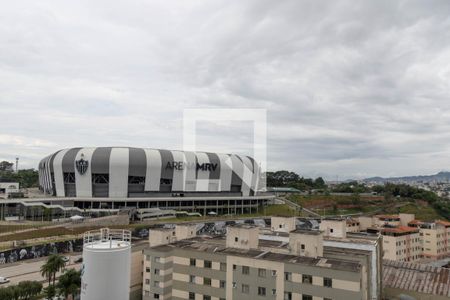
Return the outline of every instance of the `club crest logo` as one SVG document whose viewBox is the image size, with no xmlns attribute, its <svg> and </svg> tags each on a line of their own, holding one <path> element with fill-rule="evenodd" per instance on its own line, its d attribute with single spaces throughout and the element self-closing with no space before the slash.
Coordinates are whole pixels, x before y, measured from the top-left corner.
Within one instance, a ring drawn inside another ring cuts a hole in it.
<svg viewBox="0 0 450 300">
<path fill-rule="evenodd" d="M 81 156 L 80 160 L 76 160 L 75 162 L 76 168 L 80 175 L 84 175 L 88 169 L 89 163 L 87 160 L 84 160 L 84 154 L 81 154 Z"/>
</svg>

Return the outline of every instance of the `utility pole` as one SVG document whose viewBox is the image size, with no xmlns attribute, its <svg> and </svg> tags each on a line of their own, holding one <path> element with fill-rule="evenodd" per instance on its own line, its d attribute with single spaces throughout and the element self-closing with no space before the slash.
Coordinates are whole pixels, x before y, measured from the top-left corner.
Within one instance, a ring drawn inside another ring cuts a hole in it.
<svg viewBox="0 0 450 300">
<path fill-rule="evenodd" d="M 15 172 L 18 173 L 18 169 L 19 157 L 16 157 Z"/>
</svg>

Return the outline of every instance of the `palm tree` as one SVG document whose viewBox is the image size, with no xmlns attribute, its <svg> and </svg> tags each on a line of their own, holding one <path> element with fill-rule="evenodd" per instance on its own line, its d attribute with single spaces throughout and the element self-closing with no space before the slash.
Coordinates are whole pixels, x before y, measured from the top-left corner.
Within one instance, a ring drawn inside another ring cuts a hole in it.
<svg viewBox="0 0 450 300">
<path fill-rule="evenodd" d="M 64 295 L 65 298 L 68 299 L 69 295 L 73 297 L 73 296 L 77 294 L 81 286 L 81 272 L 73 269 L 70 269 L 65 271 L 65 273 L 60 276 L 59 279 L 57 286 L 59 290 L 60 294 Z"/>
<path fill-rule="evenodd" d="M 44 289 L 44 295 L 47 299 L 51 300 L 52 299 L 56 296 L 56 290 L 54 286 L 52 285 L 50 285 L 45 288 Z"/>
<path fill-rule="evenodd" d="M 50 285 L 52 278 L 53 280 L 53 285 L 55 285 L 56 277 L 56 273 L 64 269 L 65 265 L 65 263 L 62 256 L 61 256 L 57 254 L 52 254 L 54 255 L 49 256 L 46 263 L 45 264 L 41 266 L 41 274 L 46 278 L 48 278 Z"/>
</svg>

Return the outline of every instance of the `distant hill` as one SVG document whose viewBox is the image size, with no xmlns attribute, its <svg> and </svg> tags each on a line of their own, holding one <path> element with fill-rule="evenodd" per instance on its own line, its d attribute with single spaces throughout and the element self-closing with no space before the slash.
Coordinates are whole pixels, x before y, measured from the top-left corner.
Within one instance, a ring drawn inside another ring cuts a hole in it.
<svg viewBox="0 0 450 300">
<path fill-rule="evenodd" d="M 422 175 L 416 176 L 394 177 L 387 178 L 379 177 L 373 177 L 364 179 L 363 181 L 367 183 L 386 183 L 384 182 L 400 183 L 400 182 L 404 183 L 423 182 L 423 183 L 432 182 L 450 182 L 450 172 L 444 171 L 438 173 L 434 175 Z"/>
</svg>

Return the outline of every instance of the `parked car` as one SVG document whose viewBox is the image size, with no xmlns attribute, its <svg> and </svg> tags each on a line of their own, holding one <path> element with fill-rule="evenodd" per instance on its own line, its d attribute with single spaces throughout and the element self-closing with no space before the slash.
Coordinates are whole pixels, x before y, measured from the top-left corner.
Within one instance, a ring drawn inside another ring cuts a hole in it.
<svg viewBox="0 0 450 300">
<path fill-rule="evenodd" d="M 10 280 L 6 277 L 1 277 L 0 275 L 0 284 L 8 283 Z"/>
</svg>

